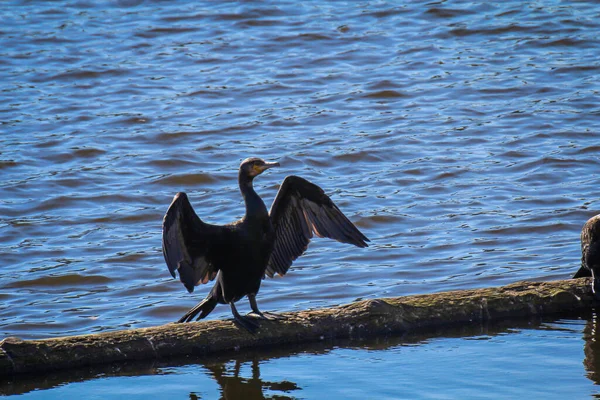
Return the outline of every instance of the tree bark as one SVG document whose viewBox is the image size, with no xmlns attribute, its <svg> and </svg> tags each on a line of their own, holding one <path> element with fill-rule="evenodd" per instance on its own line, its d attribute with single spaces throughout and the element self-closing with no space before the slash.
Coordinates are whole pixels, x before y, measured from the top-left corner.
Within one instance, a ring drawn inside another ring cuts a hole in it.
<svg viewBox="0 0 600 400">
<path fill-rule="evenodd" d="M 125 361 L 159 359 L 188 355 L 200 356 L 247 348 L 316 341 L 327 339 L 357 338 L 414 332 L 432 332 L 441 328 L 465 324 L 477 324 L 511 318 L 545 316 L 590 308 L 594 303 L 588 278 L 543 282 L 520 282 L 503 287 L 455 291 L 432 294 L 360 301 L 337 307 L 305 311 L 284 313 L 285 319 L 274 321 L 260 320 L 260 329 L 253 335 L 238 327 L 230 320 L 172 324 L 155 327 L 40 340 L 26 340 L 10 337 L 0 342 L 0 376 L 63 369 Z"/>
</svg>

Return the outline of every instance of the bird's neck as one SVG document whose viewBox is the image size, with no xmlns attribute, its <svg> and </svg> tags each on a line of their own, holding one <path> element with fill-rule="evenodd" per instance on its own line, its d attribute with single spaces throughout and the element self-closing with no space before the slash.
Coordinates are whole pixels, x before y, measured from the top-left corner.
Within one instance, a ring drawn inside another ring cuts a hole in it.
<svg viewBox="0 0 600 400">
<path fill-rule="evenodd" d="M 250 177 L 240 174 L 239 178 L 239 182 L 240 190 L 244 199 L 246 208 L 246 219 L 251 218 L 268 216 L 268 213 L 265 204 L 255 191 L 253 187 L 253 177 Z"/>
</svg>

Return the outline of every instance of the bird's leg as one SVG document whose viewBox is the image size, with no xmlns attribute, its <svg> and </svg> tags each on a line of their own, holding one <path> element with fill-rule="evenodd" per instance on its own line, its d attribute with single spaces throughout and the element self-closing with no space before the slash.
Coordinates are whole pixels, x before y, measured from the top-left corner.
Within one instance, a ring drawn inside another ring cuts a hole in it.
<svg viewBox="0 0 600 400">
<path fill-rule="evenodd" d="M 253 314 L 263 319 L 270 320 L 281 320 L 286 318 L 282 316 L 277 314 L 266 312 L 261 312 L 258 308 L 258 306 L 256 300 L 255 294 L 248 294 L 247 296 L 249 300 L 252 311 L 253 312 L 249 314 Z"/>
<path fill-rule="evenodd" d="M 245 329 L 252 334 L 255 334 L 258 328 L 259 328 L 259 324 L 251 319 L 246 317 L 241 316 L 238 312 L 235 306 L 233 301 L 229 303 L 234 317 L 234 321 Z"/>
</svg>

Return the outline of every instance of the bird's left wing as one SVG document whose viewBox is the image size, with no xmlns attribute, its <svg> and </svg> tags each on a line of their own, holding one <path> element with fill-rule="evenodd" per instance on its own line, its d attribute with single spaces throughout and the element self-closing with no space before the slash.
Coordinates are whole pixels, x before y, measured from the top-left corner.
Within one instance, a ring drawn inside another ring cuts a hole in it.
<svg viewBox="0 0 600 400">
<path fill-rule="evenodd" d="M 359 231 L 324 192 L 320 187 L 302 178 L 295 176 L 288 176 L 281 185 L 270 211 L 271 220 L 275 231 L 275 238 L 274 247 L 266 269 L 266 276 L 273 277 L 275 273 L 283 275 L 288 271 L 293 261 L 303 254 L 313 236 L 330 238 L 343 243 L 348 243 L 360 247 L 367 247 L 368 238 Z"/>
<path fill-rule="evenodd" d="M 210 249 L 223 233 L 223 227 L 204 223 L 195 213 L 185 193 L 180 192 L 176 194 L 163 220 L 163 230 L 162 245 L 164 258 L 172 276 L 176 277 L 175 271 L 179 271 L 179 278 L 189 292 L 193 292 L 195 286 L 206 283 L 216 277 L 218 269 L 210 260 Z"/>
</svg>

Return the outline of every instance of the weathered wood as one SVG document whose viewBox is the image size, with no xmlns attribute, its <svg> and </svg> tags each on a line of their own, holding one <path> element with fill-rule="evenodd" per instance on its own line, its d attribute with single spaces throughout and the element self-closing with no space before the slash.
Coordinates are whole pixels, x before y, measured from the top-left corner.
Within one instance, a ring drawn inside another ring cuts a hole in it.
<svg viewBox="0 0 600 400">
<path fill-rule="evenodd" d="M 432 331 L 442 327 L 496 321 L 508 318 L 552 315 L 591 307 L 594 302 L 588 279 L 545 282 L 521 282 L 502 287 L 459 291 L 362 301 L 338 307 L 282 314 L 288 318 L 280 321 L 261 321 L 261 327 L 255 336 L 234 325 L 233 321 L 211 321 L 183 324 L 168 324 L 164 326 L 40 340 L 23 340 L 16 338 L 7 338 L 0 342 L 0 375 L 45 371 L 135 360 L 163 359 L 186 355 L 202 356 L 227 351 L 271 345 L 308 342 L 332 338 L 356 338 L 380 335 Z"/>
</svg>

